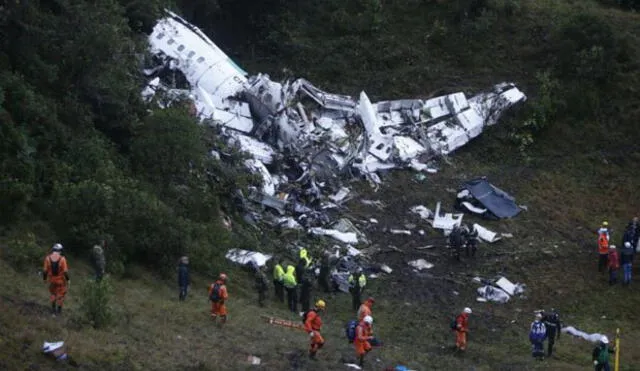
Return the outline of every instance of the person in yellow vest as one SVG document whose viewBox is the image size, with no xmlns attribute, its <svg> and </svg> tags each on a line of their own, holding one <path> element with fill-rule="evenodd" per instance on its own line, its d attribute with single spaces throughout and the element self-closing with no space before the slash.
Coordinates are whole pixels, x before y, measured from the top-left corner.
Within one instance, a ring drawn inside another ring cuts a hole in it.
<svg viewBox="0 0 640 371">
<path fill-rule="evenodd" d="M 351 274 L 348 279 L 349 289 L 352 296 L 352 309 L 355 313 L 359 308 L 361 304 L 361 296 L 367 283 L 366 275 L 365 276 L 361 267 L 358 267 L 355 273 Z"/>
<path fill-rule="evenodd" d="M 283 259 L 279 258 L 276 265 L 274 266 L 273 275 L 273 279 L 275 294 L 276 299 L 281 302 L 284 302 L 284 288 L 283 281 L 285 273 L 283 266 Z"/>
<path fill-rule="evenodd" d="M 297 313 L 297 285 L 298 285 L 295 274 L 295 267 L 291 265 L 287 265 L 287 270 L 283 278 L 283 284 L 285 289 L 287 293 L 287 297 L 288 307 L 292 312 Z"/>
<path fill-rule="evenodd" d="M 299 256 L 301 260 L 302 258 L 305 262 L 305 268 L 309 268 L 311 264 L 312 260 L 308 255 L 308 252 L 305 247 L 300 250 Z"/>
</svg>

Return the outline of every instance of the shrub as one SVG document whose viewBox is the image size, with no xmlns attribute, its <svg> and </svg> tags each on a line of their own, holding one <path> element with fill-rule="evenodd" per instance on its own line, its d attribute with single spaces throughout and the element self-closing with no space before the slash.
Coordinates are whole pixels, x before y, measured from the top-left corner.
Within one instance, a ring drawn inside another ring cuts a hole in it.
<svg viewBox="0 0 640 371">
<path fill-rule="evenodd" d="M 10 263 L 16 270 L 25 271 L 30 268 L 39 267 L 40 259 L 43 259 L 43 252 L 37 243 L 35 235 L 31 231 L 17 236 L 12 237 L 8 242 L 4 259 Z"/>
<path fill-rule="evenodd" d="M 91 322 L 92 326 L 96 328 L 102 328 L 110 324 L 112 317 L 112 309 L 110 303 L 113 293 L 113 288 L 109 281 L 109 277 L 104 277 L 101 281 L 87 280 L 82 287 L 81 307 L 87 320 Z"/>
</svg>

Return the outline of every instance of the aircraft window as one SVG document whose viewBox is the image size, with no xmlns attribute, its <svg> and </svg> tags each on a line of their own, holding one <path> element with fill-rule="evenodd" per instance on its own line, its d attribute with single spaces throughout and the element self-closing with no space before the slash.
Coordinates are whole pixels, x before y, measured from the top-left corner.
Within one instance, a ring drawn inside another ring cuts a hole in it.
<svg viewBox="0 0 640 371">
<path fill-rule="evenodd" d="M 165 35 L 164 33 L 160 33 L 157 35 L 157 39 L 159 39 L 159 40 L 163 38 Z"/>
<path fill-rule="evenodd" d="M 167 43 L 170 45 L 176 42 L 175 41 L 174 39 L 173 39 L 169 39 Z"/>
<path fill-rule="evenodd" d="M 188 56 L 186 57 L 191 58 L 196 54 L 194 51 L 190 51 L 192 52 L 189 52 Z"/>
<path fill-rule="evenodd" d="M 186 48 L 185 47 L 184 45 L 180 45 L 177 49 L 180 53 L 182 51 Z"/>
<path fill-rule="evenodd" d="M 198 63 L 200 63 L 204 62 L 205 58 L 203 57 L 199 57 L 197 60 Z"/>
</svg>

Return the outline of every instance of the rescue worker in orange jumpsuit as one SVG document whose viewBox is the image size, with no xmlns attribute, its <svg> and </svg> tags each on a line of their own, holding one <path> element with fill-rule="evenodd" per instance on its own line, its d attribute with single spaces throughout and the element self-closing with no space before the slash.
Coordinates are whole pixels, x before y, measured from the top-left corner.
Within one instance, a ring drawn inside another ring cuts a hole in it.
<svg viewBox="0 0 640 371">
<path fill-rule="evenodd" d="M 314 359 L 318 350 L 323 347 L 325 341 L 320 332 L 322 325 L 322 321 L 319 315 L 319 313 L 325 310 L 326 305 L 323 300 L 318 300 L 315 304 L 314 308 L 307 312 L 305 321 L 304 325 L 305 331 L 310 335 L 310 339 L 309 358 Z"/>
<path fill-rule="evenodd" d="M 227 309 L 225 304 L 228 299 L 228 294 L 226 286 L 226 283 L 228 279 L 227 275 L 224 273 L 220 273 L 219 279 L 210 285 L 209 290 L 209 298 L 212 303 L 211 310 L 211 318 L 215 321 L 219 315 L 223 324 L 227 322 Z"/>
<path fill-rule="evenodd" d="M 373 319 L 370 315 L 366 315 L 356 328 L 356 334 L 354 343 L 356 354 L 359 360 L 359 366 L 363 367 L 364 360 L 364 356 L 372 349 L 372 344 L 369 342 L 374 339 L 372 331 L 372 327 Z"/>
<path fill-rule="evenodd" d="M 70 281 L 67 262 L 65 257 L 61 255 L 63 248 L 62 244 L 56 243 L 52 248 L 52 252 L 45 258 L 43 268 L 43 279 L 46 283 L 47 279 L 49 283 L 50 300 L 53 314 L 60 314 L 63 306 L 64 300 Z"/>
<path fill-rule="evenodd" d="M 468 318 L 472 311 L 470 308 L 466 307 L 461 314 L 456 317 L 456 349 L 463 351 L 466 349 L 467 338 L 468 328 Z"/>
<path fill-rule="evenodd" d="M 602 225 L 602 226 L 598 231 L 598 254 L 599 252 L 598 271 L 601 272 L 605 272 L 606 270 L 608 260 L 609 246 L 610 237 L 608 228 L 608 224 L 605 220 Z"/>
<path fill-rule="evenodd" d="M 372 314 L 372 307 L 375 302 L 374 298 L 370 297 L 365 300 L 365 302 L 361 304 L 359 309 L 358 310 L 357 314 L 358 322 L 359 323 L 367 316 L 371 316 Z"/>
</svg>

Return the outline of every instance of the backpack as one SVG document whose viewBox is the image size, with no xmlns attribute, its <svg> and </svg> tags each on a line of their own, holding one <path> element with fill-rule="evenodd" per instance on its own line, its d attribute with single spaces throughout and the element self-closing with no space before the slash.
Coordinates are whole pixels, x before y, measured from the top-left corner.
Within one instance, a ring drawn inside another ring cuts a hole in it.
<svg viewBox="0 0 640 371">
<path fill-rule="evenodd" d="M 307 319 L 308 313 L 312 311 L 316 312 L 314 311 L 316 310 L 310 309 L 312 310 L 305 311 L 302 316 L 302 323 L 305 324 Z"/>
<path fill-rule="evenodd" d="M 49 258 L 52 276 L 57 276 L 59 272 L 59 264 L 62 258 L 61 258 L 54 262 L 51 258 Z"/>
<path fill-rule="evenodd" d="M 215 303 L 220 302 L 221 298 L 220 295 L 220 291 L 221 285 L 218 283 L 214 283 L 209 299 L 213 302 Z"/>
<path fill-rule="evenodd" d="M 355 339 L 356 335 L 356 329 L 358 324 L 356 320 L 351 320 L 347 322 L 345 329 L 346 336 L 349 342 L 349 343 L 353 343 Z"/>
<path fill-rule="evenodd" d="M 534 322 L 531 327 L 530 336 L 530 340 L 537 341 L 539 341 L 543 340 L 546 334 L 546 329 L 543 323 L 541 322 Z"/>
</svg>

